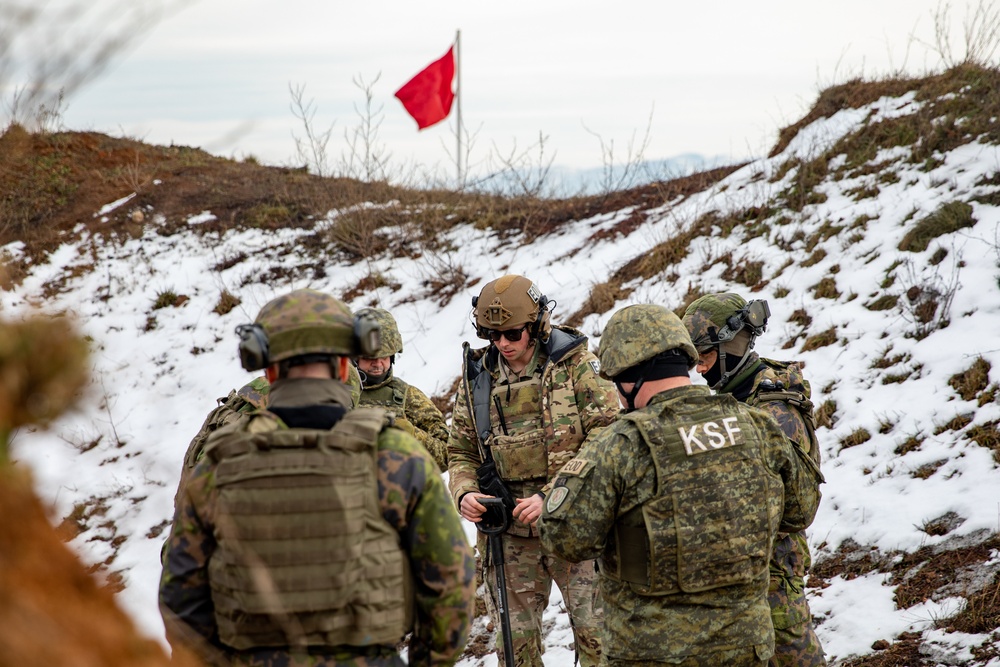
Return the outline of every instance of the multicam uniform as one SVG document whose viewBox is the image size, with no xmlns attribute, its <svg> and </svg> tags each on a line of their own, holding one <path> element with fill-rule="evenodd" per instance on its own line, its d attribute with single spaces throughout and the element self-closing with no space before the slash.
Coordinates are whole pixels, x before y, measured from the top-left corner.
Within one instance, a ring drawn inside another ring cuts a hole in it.
<svg viewBox="0 0 1000 667">
<path fill-rule="evenodd" d="M 210 437 L 205 454 L 181 492 L 166 550 L 159 596 L 168 626 L 196 632 L 234 664 L 265 667 L 403 665 L 395 646 L 412 627 L 409 650 L 410 665 L 451 665 L 457 660 L 469 634 L 473 597 L 473 559 L 459 519 L 431 459 L 412 437 L 397 429 L 385 428 L 384 410 L 348 410 L 351 395 L 345 385 L 330 379 L 278 380 L 271 388 L 269 410 L 256 412 Z"/>
<path fill-rule="evenodd" d="M 489 405 L 489 424 L 478 427 L 488 431 L 488 442 L 500 474 L 516 498 L 527 498 L 536 493 L 546 493 L 556 472 L 574 455 L 587 435 L 611 423 L 618 411 L 615 388 L 598 377 L 596 357 L 586 349 L 586 336 L 569 327 L 555 327 L 546 343 L 536 343 L 535 355 L 521 373 L 512 376 L 494 346 L 473 350 L 465 343 L 463 381 L 457 396 L 448 446 L 451 493 L 457 506 L 465 494 L 480 491 L 475 470 L 484 462 L 472 409 L 476 401 L 475 387 L 482 387 Z M 542 666 L 541 619 L 548 602 L 552 579 L 556 581 L 570 614 L 578 654 L 583 667 L 597 665 L 600 653 L 601 616 L 596 596 L 594 562 L 573 564 L 556 557 L 541 547 L 536 529 L 515 521 L 503 538 L 511 626 L 516 665 Z M 496 626 L 500 627 L 494 604 L 496 577 L 487 559 L 483 574 L 491 593 L 487 600 Z M 498 641 L 498 660 L 503 665 L 502 647 Z M 481 537 L 479 547 L 483 555 L 485 542 Z"/>
<path fill-rule="evenodd" d="M 770 663 L 773 667 L 821 667 L 827 665 L 824 652 L 812 624 L 810 609 L 806 598 L 804 579 L 812 563 L 806 533 L 800 532 L 778 533 L 770 562 L 769 604 L 776 637 L 776 651 Z M 761 358 L 750 360 L 748 378 L 736 378 L 733 383 L 737 387 L 730 392 L 737 398 L 768 413 L 778 424 L 788 439 L 820 465 L 820 453 L 813 422 L 810 384 L 804 378 L 799 364 Z"/>
<path fill-rule="evenodd" d="M 653 665 L 666 663 L 703 667 L 761 665 L 773 653 L 773 637 L 766 595 L 771 541 L 778 530 L 801 530 L 811 522 L 818 505 L 814 465 L 790 446 L 770 418 L 726 396 L 713 396 L 707 387 L 690 385 L 655 394 L 644 408 L 622 415 L 614 425 L 589 440 L 558 475 L 539 524 L 543 547 L 571 560 L 599 557 L 605 624 L 603 664 Z"/>
<path fill-rule="evenodd" d="M 447 451 L 448 429 L 441 413 L 422 391 L 394 376 L 391 366 L 386 378 L 377 384 L 365 385 L 361 394 L 359 405 L 367 407 L 383 407 L 389 411 L 395 413 L 397 426 L 407 431 L 407 426 L 412 426 L 412 434 L 428 450 L 442 472 L 447 471 Z"/>
</svg>

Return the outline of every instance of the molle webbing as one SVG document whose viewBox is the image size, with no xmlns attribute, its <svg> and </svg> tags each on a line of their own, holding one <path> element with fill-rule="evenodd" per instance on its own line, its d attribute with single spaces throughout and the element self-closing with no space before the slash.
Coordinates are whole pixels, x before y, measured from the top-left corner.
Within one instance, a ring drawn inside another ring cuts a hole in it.
<svg viewBox="0 0 1000 667">
<path fill-rule="evenodd" d="M 812 401 L 801 392 L 789 390 L 762 392 L 750 397 L 747 402 L 750 406 L 756 406 L 773 401 L 784 402 L 794 407 L 802 418 L 807 430 L 810 441 L 808 444 L 809 452 L 819 452 L 819 445 L 816 432 Z"/>
<path fill-rule="evenodd" d="M 398 378 L 394 377 L 388 382 L 380 387 L 363 390 L 361 401 L 365 407 L 383 407 L 396 411 L 398 416 L 404 416 L 407 393 L 407 385 Z"/>
<path fill-rule="evenodd" d="M 412 593 L 407 556 L 400 548 L 398 534 L 381 516 L 377 486 L 377 437 L 386 421 L 383 409 L 360 409 L 349 412 L 331 431 L 289 430 L 265 413 L 258 416 L 255 432 L 270 420 L 274 430 L 252 434 L 240 430 L 214 441 L 208 453 L 218 464 L 215 477 L 219 495 L 216 529 L 218 548 L 209 565 L 209 577 L 221 640 L 236 649 L 270 646 L 352 646 L 395 645 L 411 627 Z"/>
</svg>

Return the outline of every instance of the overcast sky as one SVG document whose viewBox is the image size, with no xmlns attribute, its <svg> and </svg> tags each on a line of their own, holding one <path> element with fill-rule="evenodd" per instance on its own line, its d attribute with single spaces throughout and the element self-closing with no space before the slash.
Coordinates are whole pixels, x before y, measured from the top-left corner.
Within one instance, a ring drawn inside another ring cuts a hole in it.
<svg viewBox="0 0 1000 667">
<path fill-rule="evenodd" d="M 631 137 L 639 142 L 651 118 L 646 158 L 657 159 L 687 153 L 738 158 L 767 152 L 781 127 L 797 120 L 812 104 L 820 87 L 860 74 L 879 75 L 904 66 L 914 73 L 939 64 L 938 55 L 910 37 L 933 43 L 933 12 L 939 0 L 872 0 L 681 3 L 653 0 L 508 2 L 280 0 L 191 0 L 187 7 L 163 20 L 98 79 L 70 100 L 65 115 L 66 127 L 128 134 L 152 142 L 198 146 L 224 156 L 252 155 L 269 164 L 293 164 L 295 152 L 292 134 L 302 130 L 289 109 L 289 83 L 306 85 L 306 97 L 314 100 L 318 127 L 337 121 L 328 151 L 335 156 L 343 149 L 343 131 L 357 124 L 352 107 L 364 100 L 351 78 L 379 79 L 373 89 L 376 105 L 384 105 L 381 138 L 396 160 L 450 166 L 455 145 L 453 119 L 421 132 L 392 94 L 414 74 L 446 52 L 460 28 L 463 124 L 476 136 L 472 158 L 482 160 L 495 144 L 504 153 L 547 136 L 546 155 L 556 154 L 556 164 L 582 168 L 600 166 L 605 162 L 597 135 L 614 144 L 616 159 L 624 158 Z M 957 33 L 966 14 L 966 4 L 956 3 L 952 22 Z"/>
</svg>

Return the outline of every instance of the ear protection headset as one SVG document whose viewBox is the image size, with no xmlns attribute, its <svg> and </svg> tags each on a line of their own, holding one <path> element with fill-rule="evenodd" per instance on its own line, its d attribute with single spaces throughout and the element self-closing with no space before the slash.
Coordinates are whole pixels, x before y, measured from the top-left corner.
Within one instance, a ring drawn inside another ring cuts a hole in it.
<svg viewBox="0 0 1000 667">
<path fill-rule="evenodd" d="M 252 372 L 266 368 L 271 364 L 269 356 L 269 341 L 266 331 L 259 323 L 238 325 L 235 331 L 240 338 L 239 345 L 239 354 L 241 365 L 246 371 Z M 355 316 L 353 324 L 353 339 L 354 355 L 372 357 L 376 355 L 381 346 L 381 326 L 374 317 L 366 316 Z M 321 358 L 316 356 L 317 361 Z M 336 356 L 332 354 L 325 356 Z"/>
<path fill-rule="evenodd" d="M 743 308 L 728 317 L 724 326 L 719 330 L 710 329 L 713 343 L 720 343 L 730 341 L 745 327 L 749 327 L 753 339 L 765 332 L 770 313 L 769 306 L 767 300 L 755 300 L 750 302 Z"/>
<path fill-rule="evenodd" d="M 268 366 L 269 342 L 266 332 L 260 324 L 243 324 L 236 327 L 236 333 L 240 337 L 239 346 L 239 356 L 242 368 L 247 371 L 251 372 L 263 369 Z"/>
</svg>

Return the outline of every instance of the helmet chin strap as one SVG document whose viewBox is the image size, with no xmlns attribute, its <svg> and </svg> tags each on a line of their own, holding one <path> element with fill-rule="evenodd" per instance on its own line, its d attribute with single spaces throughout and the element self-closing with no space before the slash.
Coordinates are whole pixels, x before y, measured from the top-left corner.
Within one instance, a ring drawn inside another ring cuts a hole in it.
<svg viewBox="0 0 1000 667">
<path fill-rule="evenodd" d="M 626 399 L 628 407 L 626 411 L 629 412 L 634 411 L 636 408 L 634 401 L 645 381 L 645 376 L 640 376 L 633 385 L 632 390 L 628 392 L 625 391 L 621 382 L 615 382 L 617 388 L 620 394 L 624 396 Z"/>
</svg>

